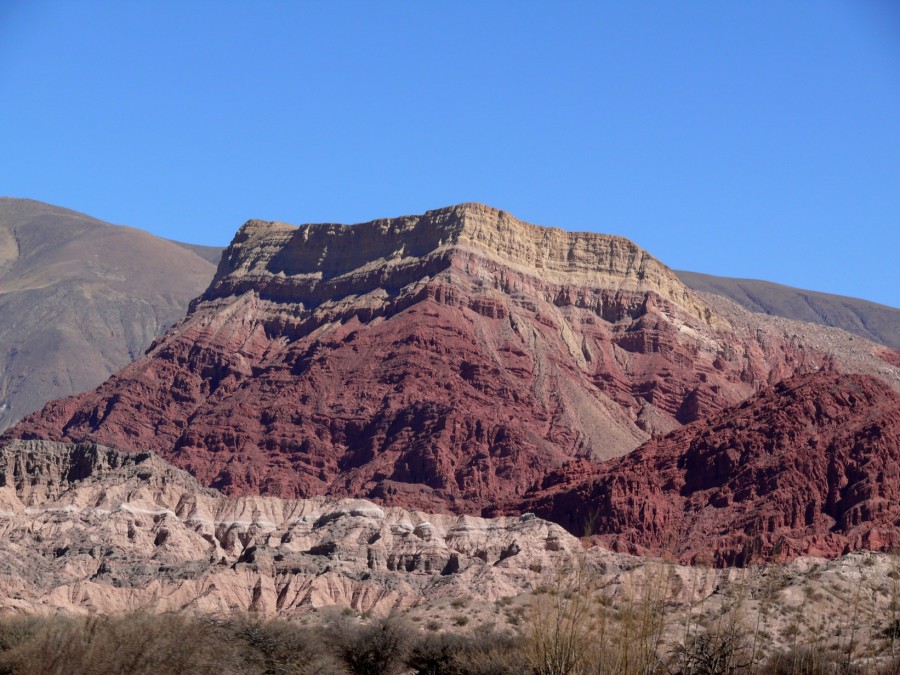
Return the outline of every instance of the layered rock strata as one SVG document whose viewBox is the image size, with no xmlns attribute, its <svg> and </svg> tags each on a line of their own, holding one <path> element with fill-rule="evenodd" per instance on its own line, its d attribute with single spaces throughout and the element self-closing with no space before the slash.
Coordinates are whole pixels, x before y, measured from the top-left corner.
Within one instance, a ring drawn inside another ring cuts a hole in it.
<svg viewBox="0 0 900 675">
<path fill-rule="evenodd" d="M 354 225 L 290 225 L 250 221 L 235 235 L 207 292 L 192 304 L 187 318 L 151 347 L 145 356 L 90 393 L 50 404 L 8 433 L 7 437 L 99 442 L 129 451 L 151 450 L 228 494 L 262 493 L 293 497 L 320 495 L 369 497 L 385 503 L 456 512 L 489 513 L 503 504 L 515 504 L 549 472 L 577 457 L 592 462 L 625 454 L 655 435 L 708 415 L 794 373 L 833 365 L 828 355 L 777 329 L 737 334 L 666 267 L 626 239 L 533 226 L 484 205 L 466 204 L 414 216 Z"/>
<path fill-rule="evenodd" d="M 552 608 L 578 592 L 592 613 L 607 618 L 655 615 L 661 657 L 689 635 L 722 635 L 724 630 L 753 639 L 759 657 L 811 642 L 846 656 L 849 629 L 864 649 L 853 654 L 870 665 L 874 654 L 889 654 L 898 562 L 895 556 L 856 553 L 830 562 L 806 557 L 785 565 L 720 570 L 630 556 L 584 546 L 562 528 L 532 516 L 491 519 L 431 514 L 381 506 L 361 500 L 284 500 L 268 497 L 225 498 L 148 453 L 121 454 L 100 446 L 17 441 L 0 447 L 0 610 L 6 612 L 99 614 L 139 611 L 288 617 L 316 623 L 338 612 L 399 613 L 427 631 L 528 631 L 537 607 Z"/>
<path fill-rule="evenodd" d="M 0 579 L 2 608 L 52 611 L 58 609 L 112 612 L 145 609 L 160 611 L 188 609 L 219 614 L 248 610 L 265 616 L 298 614 L 308 608 L 338 604 L 363 610 L 403 609 L 429 598 L 476 597 L 488 600 L 518 595 L 551 577 L 556 569 L 570 564 L 582 546 L 560 527 L 531 516 L 487 520 L 469 516 L 452 516 L 381 507 L 369 501 L 328 499 L 290 500 L 268 497 L 229 498 L 199 485 L 193 478 L 149 453 L 123 454 L 102 446 L 17 441 L 0 447 Z"/>
<path fill-rule="evenodd" d="M 806 555 L 833 557 L 858 549 L 896 551 L 900 539 L 900 394 L 874 377 L 819 372 L 787 380 L 734 407 L 649 442 L 630 455 L 596 466 L 579 466 L 548 479 L 530 507 L 578 532 L 587 527 L 603 545 L 631 553 L 661 555 L 696 564 L 745 565 Z"/>
</svg>

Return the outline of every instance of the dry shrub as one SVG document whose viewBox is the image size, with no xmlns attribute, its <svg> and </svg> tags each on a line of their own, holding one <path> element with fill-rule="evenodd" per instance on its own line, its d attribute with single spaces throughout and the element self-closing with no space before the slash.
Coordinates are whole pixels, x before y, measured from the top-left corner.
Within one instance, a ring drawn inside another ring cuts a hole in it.
<svg viewBox="0 0 900 675">
<path fill-rule="evenodd" d="M 335 659 L 320 649 L 321 638 L 308 630 L 285 621 L 260 622 L 250 618 L 237 617 L 229 620 L 179 614 L 152 614 L 136 613 L 122 616 L 90 617 L 8 617 L 0 621 L 0 673 L 25 673 L 39 675 L 91 673 L 154 674 L 203 673 L 293 673 L 301 675 L 314 675 L 339 672 Z"/>
<path fill-rule="evenodd" d="M 451 634 L 429 635 L 419 639 L 413 647 L 407 660 L 407 666 L 419 675 L 505 675 L 511 673 L 530 673 L 523 651 L 521 637 L 493 631 L 476 635 L 472 634 Z"/>
<path fill-rule="evenodd" d="M 745 623 L 747 616 L 745 603 L 747 599 L 748 587 L 745 579 L 726 594 L 726 601 L 719 616 L 702 627 L 694 626 L 688 621 L 680 643 L 673 645 L 669 672 L 679 675 L 726 675 L 750 672 L 753 667 L 756 651 L 755 639 L 758 631 L 758 620 L 752 639 Z"/>
<path fill-rule="evenodd" d="M 366 623 L 342 615 L 327 627 L 328 641 L 333 651 L 342 663 L 346 671 L 352 675 L 393 675 L 404 671 L 406 658 L 412 646 L 414 630 L 407 622 L 397 617 L 377 618 Z"/>
<path fill-rule="evenodd" d="M 525 653 L 532 672 L 538 675 L 578 675 L 582 673 L 594 673 L 598 675 L 646 675 L 663 670 L 657 654 L 664 626 L 670 570 L 665 566 L 650 575 L 640 587 L 623 590 L 618 598 L 611 597 L 605 589 L 598 588 L 595 575 L 583 563 L 559 572 L 555 586 L 536 597 L 524 629 Z"/>
<path fill-rule="evenodd" d="M 250 618 L 239 621 L 237 635 L 247 645 L 243 650 L 244 672 L 259 672 L 269 674 L 289 673 L 303 675 L 323 675 L 339 672 L 336 657 L 329 651 L 323 651 L 321 635 L 315 631 L 284 620 L 278 619 L 262 622 Z"/>
<path fill-rule="evenodd" d="M 45 621 L 42 617 L 30 615 L 16 615 L 6 617 L 0 621 L 0 653 L 5 653 L 32 639 L 35 635 L 45 625 Z"/>
<path fill-rule="evenodd" d="M 745 635 L 732 630 L 722 631 L 709 630 L 690 636 L 683 644 L 677 645 L 675 652 L 674 667 L 669 671 L 682 675 L 726 675 L 749 672 L 751 663 L 750 649 Z"/>
<path fill-rule="evenodd" d="M 64 675 L 80 673 L 120 673 L 124 674 L 153 673 L 240 673 L 240 661 L 236 646 L 222 635 L 221 625 L 213 621 L 195 620 L 179 615 L 132 614 L 124 617 L 54 617 L 41 621 L 41 625 L 28 636 L 0 654 L 0 672 L 42 675 Z M 6 620 L 3 632 L 8 634 L 6 628 L 15 623 Z"/>
<path fill-rule="evenodd" d="M 829 658 L 822 650 L 809 647 L 797 647 L 786 651 L 774 654 L 758 672 L 762 675 L 837 675 L 844 672 L 842 667 L 838 666 L 835 658 Z"/>
</svg>

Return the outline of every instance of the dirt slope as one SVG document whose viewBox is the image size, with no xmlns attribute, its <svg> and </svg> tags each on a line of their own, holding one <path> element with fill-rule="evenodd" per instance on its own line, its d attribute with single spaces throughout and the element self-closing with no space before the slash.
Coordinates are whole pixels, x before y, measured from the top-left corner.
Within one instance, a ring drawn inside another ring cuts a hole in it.
<svg viewBox="0 0 900 675">
<path fill-rule="evenodd" d="M 208 260 L 178 245 L 133 228 L 114 226 L 72 211 L 29 200 L 0 198 L 0 430 L 51 400 L 93 388 L 115 371 L 139 357 L 156 336 L 182 317 L 190 300 L 206 288 L 215 268 Z"/>
</svg>

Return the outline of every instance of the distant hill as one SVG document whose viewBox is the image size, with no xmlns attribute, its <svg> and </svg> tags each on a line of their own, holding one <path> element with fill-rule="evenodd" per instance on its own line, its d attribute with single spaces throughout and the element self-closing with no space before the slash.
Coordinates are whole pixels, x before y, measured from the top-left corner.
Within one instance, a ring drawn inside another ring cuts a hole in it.
<svg viewBox="0 0 900 675">
<path fill-rule="evenodd" d="M 689 287 L 696 290 L 725 296 L 751 311 L 790 318 L 839 328 L 896 349 L 900 349 L 900 309 L 895 308 L 859 299 L 794 288 L 766 281 L 721 277 L 685 271 L 675 271 L 679 278 Z"/>
<path fill-rule="evenodd" d="M 218 265 L 221 255 L 225 247 L 219 247 L 200 245 L 168 240 L 196 254 L 214 265 Z"/>
<path fill-rule="evenodd" d="M 215 271 L 212 248 L 179 245 L 134 228 L 112 225 L 77 212 L 26 199 L 0 198 L 0 429 L 4 429 L 28 413 L 41 408 L 47 401 L 93 388 L 143 353 L 155 337 L 184 316 L 189 301 L 204 291 Z"/>
</svg>

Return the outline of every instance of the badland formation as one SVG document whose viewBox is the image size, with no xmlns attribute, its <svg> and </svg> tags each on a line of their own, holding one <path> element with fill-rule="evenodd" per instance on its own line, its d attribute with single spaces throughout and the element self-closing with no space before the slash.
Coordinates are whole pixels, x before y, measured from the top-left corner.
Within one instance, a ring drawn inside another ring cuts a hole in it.
<svg viewBox="0 0 900 675">
<path fill-rule="evenodd" d="M 78 284 L 65 278 L 64 247 L 40 241 L 40 219 L 61 215 L 5 199 L 18 221 L 0 229 L 0 302 L 42 303 L 103 296 L 89 310 L 103 316 L 105 343 L 93 338 L 99 319 L 81 315 L 77 339 L 108 361 L 107 370 L 64 391 L 47 386 L 23 404 L 0 442 L 0 500 L 7 607 L 112 610 L 142 607 L 293 614 L 308 606 L 342 603 L 360 609 L 387 610 L 467 594 L 491 601 L 525 592 L 584 554 L 621 581 L 653 559 L 670 561 L 680 579 L 702 567 L 707 592 L 732 567 L 833 559 L 858 551 L 891 552 L 900 544 L 900 365 L 897 310 L 829 296 L 805 295 L 805 306 L 818 315 L 785 317 L 798 293 L 674 272 L 626 238 L 535 226 L 486 205 L 468 204 L 350 226 L 248 221 L 224 250 L 214 274 L 204 252 L 72 215 L 66 247 L 127 237 L 160 256 L 157 268 L 134 277 L 101 255 Z M 771 313 L 749 310 L 730 300 L 756 287 Z M 11 337 L 18 344 L 7 365 L 25 360 L 30 341 Z M 70 380 L 92 362 L 73 358 L 65 367 Z"/>
</svg>

